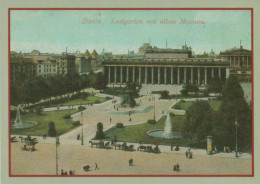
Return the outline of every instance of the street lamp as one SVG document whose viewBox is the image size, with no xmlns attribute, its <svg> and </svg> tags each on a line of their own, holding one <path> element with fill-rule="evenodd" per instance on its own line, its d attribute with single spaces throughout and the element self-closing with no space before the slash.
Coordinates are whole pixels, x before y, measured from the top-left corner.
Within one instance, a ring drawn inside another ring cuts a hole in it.
<svg viewBox="0 0 260 184">
<path fill-rule="evenodd" d="M 81 141 L 81 145 L 84 145 L 83 138 L 83 112 L 81 112 L 82 120 L 82 130 Z"/>
<path fill-rule="evenodd" d="M 56 175 L 58 175 L 58 152 L 57 148 L 60 143 L 59 144 L 59 139 L 57 135 L 56 138 Z"/>
<path fill-rule="evenodd" d="M 237 131 L 238 123 L 236 119 L 235 123 L 236 129 L 236 142 L 235 153 L 235 157 L 238 158 L 238 146 L 237 135 Z"/>
<path fill-rule="evenodd" d="M 155 121 L 155 95 L 154 97 L 154 123 Z"/>
</svg>

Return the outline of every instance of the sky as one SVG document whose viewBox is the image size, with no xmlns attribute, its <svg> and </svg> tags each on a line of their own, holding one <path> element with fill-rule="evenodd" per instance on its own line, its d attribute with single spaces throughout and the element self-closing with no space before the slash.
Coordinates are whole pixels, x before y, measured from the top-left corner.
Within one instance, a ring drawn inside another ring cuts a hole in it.
<svg viewBox="0 0 260 184">
<path fill-rule="evenodd" d="M 75 51 L 85 52 L 87 48 L 91 52 L 95 49 L 99 53 L 104 49 L 108 52 L 113 52 L 113 54 L 125 54 L 129 50 L 133 50 L 137 52 L 139 47 L 144 43 L 150 42 L 152 46 L 156 46 L 162 48 L 166 48 L 166 39 L 168 48 L 181 48 L 185 43 L 192 48 L 196 55 L 205 52 L 210 52 L 212 48 L 216 53 L 235 47 L 239 47 L 241 39 L 244 48 L 251 49 L 251 12 L 248 10 L 11 10 L 11 50 L 19 52 L 30 52 L 35 49 L 43 53 L 58 53 L 65 52 L 67 47 L 67 52 L 77 52 Z M 115 23 L 123 19 L 126 20 L 139 20 L 139 24 L 123 24 Z M 184 19 L 190 21 L 203 21 L 205 24 L 179 24 Z M 174 24 L 160 24 L 160 21 L 166 19 L 176 22 Z M 148 24 L 147 20 L 157 20 L 152 24 Z"/>
</svg>

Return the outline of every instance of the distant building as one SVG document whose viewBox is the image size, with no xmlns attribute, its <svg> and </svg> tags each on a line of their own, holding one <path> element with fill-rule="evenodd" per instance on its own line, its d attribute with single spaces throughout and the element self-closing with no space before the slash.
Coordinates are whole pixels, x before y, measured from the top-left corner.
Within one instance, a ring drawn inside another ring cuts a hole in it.
<svg viewBox="0 0 260 184">
<path fill-rule="evenodd" d="M 57 63 L 57 74 L 60 75 L 74 75 L 76 72 L 77 74 L 76 69 L 76 64 L 75 66 L 76 57 L 74 55 L 64 54 L 62 55 L 58 55 L 52 56 L 56 59 Z"/>
<path fill-rule="evenodd" d="M 75 64 L 75 68 L 77 73 L 81 75 L 82 74 L 84 74 L 91 71 L 91 57 L 89 53 L 84 53 L 86 54 L 81 53 L 78 51 L 74 54 L 70 54 L 73 55 L 76 57 Z"/>
<path fill-rule="evenodd" d="M 32 56 L 40 56 L 41 54 L 38 50 L 34 50 L 29 54 Z"/>
<path fill-rule="evenodd" d="M 57 63 L 54 57 L 50 56 L 32 56 L 32 60 L 36 63 L 36 76 L 47 77 L 53 76 L 57 75 Z"/>
<path fill-rule="evenodd" d="M 145 54 L 147 50 L 151 50 L 152 48 L 152 47 L 149 43 L 145 43 L 139 48 L 138 53 L 143 54 Z"/>
<path fill-rule="evenodd" d="M 220 56 L 221 58 L 229 61 L 230 71 L 230 75 L 236 75 L 241 82 L 247 82 L 251 81 L 251 58 L 252 53 L 251 50 L 244 49 L 242 45 L 239 46 L 241 47 L 225 50 L 227 51 L 220 52 Z"/>
<path fill-rule="evenodd" d="M 16 57 L 12 57 L 11 55 L 10 62 L 10 73 L 11 81 L 13 81 L 13 82 L 18 80 L 22 80 L 35 77 L 36 73 L 36 65 L 31 58 Z"/>
</svg>

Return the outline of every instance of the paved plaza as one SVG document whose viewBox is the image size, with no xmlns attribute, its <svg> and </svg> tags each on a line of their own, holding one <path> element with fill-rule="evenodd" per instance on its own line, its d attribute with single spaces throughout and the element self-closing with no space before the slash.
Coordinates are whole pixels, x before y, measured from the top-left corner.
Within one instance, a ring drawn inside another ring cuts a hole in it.
<svg viewBox="0 0 260 184">
<path fill-rule="evenodd" d="M 197 156 L 195 152 L 192 159 L 185 158 L 185 154 L 172 153 L 159 153 L 161 154 L 147 153 L 138 151 L 128 152 L 120 150 L 116 150 L 112 149 L 108 150 L 95 148 L 91 148 L 87 146 L 82 146 L 62 145 L 62 144 L 58 146 L 58 161 L 59 175 L 62 168 L 64 171 L 75 170 L 75 175 L 251 175 L 251 158 L 245 158 L 244 159 L 238 158 L 209 156 L 205 154 Z M 33 152 L 21 151 L 20 148 L 23 144 L 18 142 L 16 143 L 12 143 L 11 152 L 12 159 L 11 164 L 12 174 L 25 175 L 56 175 L 56 160 L 55 144 L 37 144 L 37 151 Z M 178 162 L 180 166 L 180 172 L 173 172 L 173 165 L 177 164 Z M 89 165 L 91 170 L 87 172 L 83 170 L 83 166 Z M 128 166 L 128 160 L 132 158 L 133 160 L 133 166 Z M 98 163 L 99 170 L 95 170 L 95 163 Z"/>
</svg>

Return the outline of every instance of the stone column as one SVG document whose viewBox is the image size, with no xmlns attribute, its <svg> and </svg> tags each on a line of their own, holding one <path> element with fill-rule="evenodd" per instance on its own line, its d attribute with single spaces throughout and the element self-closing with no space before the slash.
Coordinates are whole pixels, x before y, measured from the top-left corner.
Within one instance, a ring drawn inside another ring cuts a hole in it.
<svg viewBox="0 0 260 184">
<path fill-rule="evenodd" d="M 122 85 L 123 81 L 123 67 L 121 65 L 120 70 L 120 82 Z"/>
<path fill-rule="evenodd" d="M 139 67 L 139 82 L 141 85 L 141 67 Z"/>
<path fill-rule="evenodd" d="M 221 80 L 221 68 L 219 68 L 219 77 Z"/>
<path fill-rule="evenodd" d="M 230 72 L 229 68 L 226 68 L 226 79 L 228 79 L 230 74 Z"/>
<path fill-rule="evenodd" d="M 214 77 L 214 69 L 213 67 L 211 73 L 213 79 Z"/>
<path fill-rule="evenodd" d="M 135 82 L 135 67 L 133 67 L 133 82 Z"/>
<path fill-rule="evenodd" d="M 200 85 L 200 68 L 198 68 L 198 85 Z"/>
<path fill-rule="evenodd" d="M 232 61 L 231 57 L 229 58 L 230 62 L 230 68 L 232 65 Z"/>
<path fill-rule="evenodd" d="M 167 84 L 167 68 L 165 66 L 164 71 L 164 84 Z"/>
<path fill-rule="evenodd" d="M 191 67 L 191 84 L 193 84 L 193 67 Z"/>
<path fill-rule="evenodd" d="M 178 66 L 177 73 L 177 83 L 180 84 L 180 68 Z"/>
<path fill-rule="evenodd" d="M 205 85 L 207 85 L 207 68 L 205 68 L 204 72 L 205 70 Z"/>
<path fill-rule="evenodd" d="M 187 70 L 185 66 L 184 71 L 184 84 L 188 83 L 187 82 L 187 78 L 186 76 L 187 74 Z"/>
<path fill-rule="evenodd" d="M 117 67 L 115 67 L 114 73 L 115 71 L 114 76 L 114 83 L 117 83 Z"/>
<path fill-rule="evenodd" d="M 108 73 L 108 83 L 111 83 L 111 76 L 110 78 L 111 72 L 111 67 L 108 67 L 109 72 Z"/>
<path fill-rule="evenodd" d="M 152 70 L 151 74 L 152 72 L 151 80 L 153 85 L 154 83 L 154 67 L 151 68 Z"/>
<path fill-rule="evenodd" d="M 160 67 L 158 67 L 158 84 L 160 84 Z"/>
<path fill-rule="evenodd" d="M 146 66 L 145 68 L 145 84 L 147 84 L 148 76 L 148 70 L 147 72 L 148 68 Z"/>
<path fill-rule="evenodd" d="M 173 84 L 173 68 L 171 66 L 171 84 Z"/>
<path fill-rule="evenodd" d="M 127 67 L 126 82 L 129 82 L 129 67 Z"/>
<path fill-rule="evenodd" d="M 249 57 L 247 57 L 247 66 L 248 68 L 248 63 Z"/>
</svg>

